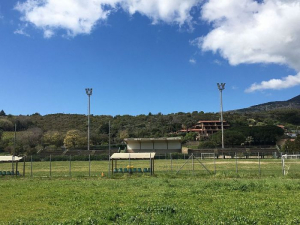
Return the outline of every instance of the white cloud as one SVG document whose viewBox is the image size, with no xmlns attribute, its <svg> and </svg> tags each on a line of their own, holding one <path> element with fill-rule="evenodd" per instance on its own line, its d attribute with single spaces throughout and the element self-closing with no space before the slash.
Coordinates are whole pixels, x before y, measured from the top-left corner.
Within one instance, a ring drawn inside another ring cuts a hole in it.
<svg viewBox="0 0 300 225">
<path fill-rule="evenodd" d="M 181 26 L 186 23 L 190 24 L 192 19 L 190 12 L 193 6 L 195 6 L 202 0 L 26 0 L 25 2 L 16 4 L 15 9 L 22 13 L 21 21 L 28 22 L 45 31 L 44 32 L 44 37 L 49 38 L 54 35 L 55 30 L 62 29 L 67 31 L 68 36 L 75 36 L 79 34 L 89 34 L 97 23 L 107 19 L 110 13 L 114 10 L 122 9 L 132 15 L 137 12 L 150 18 L 154 24 L 160 21 L 168 23 L 175 23 Z"/>
<path fill-rule="evenodd" d="M 23 35 L 29 37 L 31 36 L 29 34 L 25 32 L 23 28 L 21 28 L 16 30 L 15 29 L 14 34 L 18 34 Z"/>
<path fill-rule="evenodd" d="M 192 64 L 196 64 L 196 60 L 192 58 L 193 59 L 191 59 L 188 61 Z"/>
<path fill-rule="evenodd" d="M 254 83 L 249 88 L 244 91 L 248 93 L 253 92 L 259 90 L 273 89 L 278 90 L 284 89 L 300 85 L 300 73 L 298 73 L 298 74 L 294 76 L 290 75 L 281 79 L 272 79 L 268 81 L 264 81 L 259 84 Z"/>
<path fill-rule="evenodd" d="M 46 30 L 48 29 L 44 30 L 44 38 L 51 38 L 54 34 L 55 33 L 51 30 Z"/>
<path fill-rule="evenodd" d="M 253 0 L 228 0 L 224 1 L 214 0 L 210 0 L 202 6 L 202 18 L 212 24 L 213 28 L 206 36 L 196 40 L 200 48 L 205 51 L 210 51 L 217 52 L 224 58 L 228 60 L 231 65 L 237 65 L 243 63 L 273 63 L 286 65 L 298 71 L 300 71 L 300 12 L 300 4 L 299 0 L 266 0 L 260 3 Z M 246 92 L 265 89 L 276 89 L 292 87 L 299 84 L 299 74 L 281 79 L 273 79 L 269 81 L 265 81 L 260 84 L 253 84 Z"/>
<path fill-rule="evenodd" d="M 34 24 L 35 26 L 44 30 L 44 36 L 47 38 L 51 37 L 54 33 L 54 29 L 63 29 L 67 30 L 69 36 L 74 36 L 80 34 L 89 34 L 95 25 L 98 20 L 102 20 L 106 19 L 110 11 L 109 9 L 105 10 L 104 7 L 105 4 L 100 4 L 105 1 L 97 0 L 28 0 L 26 2 L 17 4 L 15 9 L 19 11 L 23 14 L 22 20 Z"/>
<path fill-rule="evenodd" d="M 191 14 L 190 16 L 190 11 L 192 7 L 197 5 L 201 0 L 127 0 L 123 0 L 121 6 L 127 11 L 131 14 L 138 12 L 145 15 L 150 18 L 151 18 L 154 24 L 160 21 L 171 23 L 176 23 L 182 25 L 185 23 L 190 23 L 192 19 Z"/>
<path fill-rule="evenodd" d="M 29 37 L 31 36 L 24 30 L 27 28 L 28 24 L 26 24 L 20 25 L 19 23 L 19 28 L 18 29 L 14 31 L 14 35 L 15 34 L 23 35 Z"/>
<path fill-rule="evenodd" d="M 218 65 L 222 65 L 222 62 L 219 60 L 214 60 L 214 63 Z"/>
</svg>

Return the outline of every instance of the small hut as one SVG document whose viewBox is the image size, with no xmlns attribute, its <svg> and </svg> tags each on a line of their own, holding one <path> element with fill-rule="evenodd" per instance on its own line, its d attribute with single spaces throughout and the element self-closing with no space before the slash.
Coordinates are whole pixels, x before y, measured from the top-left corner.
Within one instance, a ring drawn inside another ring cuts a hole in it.
<svg viewBox="0 0 300 225">
<path fill-rule="evenodd" d="M 149 169 L 151 170 L 145 170 L 147 168 L 144 168 L 144 173 L 145 172 L 150 172 L 151 175 L 155 174 L 154 173 L 154 158 L 156 153 L 155 152 L 152 152 L 148 153 L 114 153 L 110 158 L 112 163 L 112 167 L 111 168 L 113 173 L 117 172 L 117 161 L 120 160 L 128 160 L 129 170 L 125 172 L 131 172 L 129 173 L 136 172 L 142 172 L 140 167 L 138 170 L 131 170 L 130 166 L 131 164 L 131 160 L 149 160 Z"/>
</svg>

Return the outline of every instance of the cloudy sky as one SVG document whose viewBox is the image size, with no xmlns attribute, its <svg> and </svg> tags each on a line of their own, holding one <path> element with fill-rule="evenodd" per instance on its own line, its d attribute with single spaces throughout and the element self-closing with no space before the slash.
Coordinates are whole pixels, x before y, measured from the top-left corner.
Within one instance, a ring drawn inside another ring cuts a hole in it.
<svg viewBox="0 0 300 225">
<path fill-rule="evenodd" d="M 38 112 L 42 114 L 63 113 L 87 114 L 87 96 L 84 89 L 88 87 L 94 88 L 91 98 L 91 113 L 98 115 L 132 115 L 156 113 L 190 112 L 194 111 L 215 112 L 219 111 L 219 94 L 217 83 L 226 83 L 223 94 L 224 110 L 231 110 L 271 101 L 287 100 L 300 94 L 300 0 L 205 0 L 22 0 L 1 0 L 0 5 L 0 109 L 10 114 L 31 114 Z"/>
</svg>

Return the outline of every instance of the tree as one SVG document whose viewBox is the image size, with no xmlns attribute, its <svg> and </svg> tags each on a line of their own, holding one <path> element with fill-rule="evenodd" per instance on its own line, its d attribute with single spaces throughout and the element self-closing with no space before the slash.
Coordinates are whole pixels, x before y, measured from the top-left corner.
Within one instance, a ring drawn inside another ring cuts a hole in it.
<svg viewBox="0 0 300 225">
<path fill-rule="evenodd" d="M 224 145 L 228 147 L 231 146 L 240 146 L 245 140 L 245 136 L 240 132 L 233 129 L 231 130 L 225 130 L 224 133 Z M 211 140 L 217 144 L 217 145 L 221 145 L 222 141 L 222 133 L 220 132 L 218 132 L 213 135 L 212 134 Z"/>
<path fill-rule="evenodd" d="M 63 145 L 64 141 L 63 137 L 61 133 L 57 131 L 50 131 L 46 132 L 43 136 L 43 144 L 46 145 L 53 145 L 57 148 Z"/>
<path fill-rule="evenodd" d="M 0 112 L 0 116 L 6 116 L 6 114 L 2 109 Z"/>
<path fill-rule="evenodd" d="M 4 131 L 12 131 L 13 129 L 13 124 L 10 120 L 6 119 L 2 118 L 4 119 L 0 119 L 0 129 Z"/>
<path fill-rule="evenodd" d="M 297 151 L 297 150 L 296 146 L 295 141 L 287 140 L 284 145 L 283 144 L 282 151 L 285 153 L 292 153 L 292 154 Z"/>
<path fill-rule="evenodd" d="M 295 148 L 297 152 L 300 152 L 300 135 L 298 135 L 294 142 L 295 144 Z"/>
<path fill-rule="evenodd" d="M 43 135 L 43 131 L 39 128 L 32 128 L 17 134 L 17 143 L 22 145 L 23 146 L 30 146 L 28 147 L 33 148 L 35 147 L 41 143 L 41 140 Z"/>
<path fill-rule="evenodd" d="M 190 133 L 186 133 L 185 137 L 183 139 L 184 142 L 191 141 L 195 141 L 197 136 L 197 133 L 195 132 L 188 132 Z"/>
<path fill-rule="evenodd" d="M 129 135 L 128 130 L 121 130 L 119 134 L 120 139 L 122 139 L 122 140 L 129 137 Z"/>
<path fill-rule="evenodd" d="M 77 130 L 69 130 L 66 135 L 64 140 L 64 144 L 67 149 L 73 149 L 85 146 L 87 143 L 87 138 L 83 136 L 81 132 Z"/>
</svg>

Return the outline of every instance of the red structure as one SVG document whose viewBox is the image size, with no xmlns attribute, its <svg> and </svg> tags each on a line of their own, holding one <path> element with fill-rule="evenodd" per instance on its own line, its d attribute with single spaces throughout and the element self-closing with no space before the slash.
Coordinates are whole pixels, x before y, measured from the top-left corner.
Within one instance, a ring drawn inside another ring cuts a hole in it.
<svg viewBox="0 0 300 225">
<path fill-rule="evenodd" d="M 197 138 L 207 137 L 217 132 L 222 130 L 221 125 L 221 121 L 215 120 L 211 121 L 198 121 L 196 125 L 191 128 L 187 129 L 179 130 L 182 132 L 195 132 L 199 133 L 199 137 Z M 225 121 L 223 121 L 223 124 L 224 130 L 229 128 L 230 125 Z"/>
</svg>

